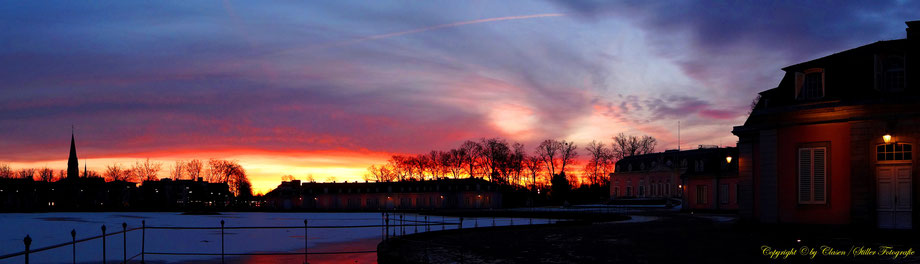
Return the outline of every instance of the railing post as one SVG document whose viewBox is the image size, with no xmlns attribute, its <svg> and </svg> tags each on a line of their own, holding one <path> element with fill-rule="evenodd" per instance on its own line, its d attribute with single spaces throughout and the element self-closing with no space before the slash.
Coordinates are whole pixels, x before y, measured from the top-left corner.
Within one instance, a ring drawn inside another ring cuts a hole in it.
<svg viewBox="0 0 920 264">
<path fill-rule="evenodd" d="M 145 233 L 146 229 L 145 220 L 142 220 L 142 234 L 141 253 L 140 251 L 141 257 L 141 262 L 142 264 L 145 263 Z"/>
<path fill-rule="evenodd" d="M 29 262 L 29 257 L 30 247 L 32 240 L 30 236 L 28 234 L 25 238 L 24 236 L 23 242 L 25 247 L 25 263 L 28 264 Z"/>
<path fill-rule="evenodd" d="M 418 233 L 418 215 L 417 212 L 414 218 L 416 220 L 413 222 L 414 228 L 414 233 Z"/>
<path fill-rule="evenodd" d="M 220 221 L 221 229 L 221 263 L 224 263 L 224 256 L 225 252 L 224 247 L 224 227 L 225 223 L 224 220 L 222 220 Z"/>
<path fill-rule="evenodd" d="M 127 225 L 124 221 L 122 225 L 123 229 L 123 262 L 121 262 L 127 264 L 126 251 L 126 227 Z"/>
<path fill-rule="evenodd" d="M 76 260 L 76 247 L 75 236 L 76 234 L 75 229 L 72 229 L 72 230 L 70 233 L 72 237 L 72 244 L 73 262 L 71 263 L 76 263 L 75 258 Z"/>
<path fill-rule="evenodd" d="M 304 254 L 304 263 L 308 263 L 308 221 L 306 218 L 304 221 L 304 240 L 305 238 L 304 247 L 305 245 Z"/>
<path fill-rule="evenodd" d="M 387 212 L 384 217 L 385 223 L 385 240 L 388 240 L 389 238 L 389 220 L 390 220 L 388 216 L 390 215 Z"/>
<path fill-rule="evenodd" d="M 102 234 L 102 262 L 103 264 L 106 263 L 106 226 L 104 225 L 101 226 Z"/>
<path fill-rule="evenodd" d="M 403 236 L 405 235 L 404 216 L 404 214 L 400 214 L 400 235 Z"/>
<path fill-rule="evenodd" d="M 459 220 L 458 226 L 458 230 L 461 229 L 462 229 L 463 223 L 463 217 L 460 217 Z"/>
<path fill-rule="evenodd" d="M 429 232 L 430 230 L 430 225 L 428 220 L 428 216 L 426 216 L 428 215 L 424 216 L 424 219 L 426 228 L 426 232 Z"/>
<path fill-rule="evenodd" d="M 474 218 L 474 228 L 478 228 L 478 218 Z"/>
</svg>

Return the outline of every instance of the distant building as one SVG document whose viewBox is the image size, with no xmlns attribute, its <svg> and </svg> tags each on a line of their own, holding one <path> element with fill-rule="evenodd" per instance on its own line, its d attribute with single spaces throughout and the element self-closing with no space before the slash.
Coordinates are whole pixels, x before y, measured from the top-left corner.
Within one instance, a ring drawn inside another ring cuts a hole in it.
<svg viewBox="0 0 920 264">
<path fill-rule="evenodd" d="M 75 137 L 72 131 L 71 143 L 68 161 L 67 172 L 67 179 L 72 180 L 79 178 L 79 166 L 76 149 L 75 144 Z"/>
<path fill-rule="evenodd" d="M 714 146 L 701 146 L 697 149 L 680 151 L 672 150 L 663 152 L 632 156 L 621 159 L 616 163 L 615 172 L 610 174 L 610 197 L 614 199 L 621 198 L 682 198 L 684 209 L 721 210 L 737 210 L 737 191 L 738 187 L 737 162 L 732 162 L 727 157 L 737 157 L 737 150 L 733 148 L 721 148 Z"/>
<path fill-rule="evenodd" d="M 230 202 L 234 196 L 230 191 L 228 183 L 209 183 L 200 177 L 196 180 L 174 180 L 167 178 L 155 181 L 144 181 L 139 189 L 142 206 L 150 208 L 172 209 L 183 208 L 210 207 L 225 207 L 230 205 Z"/>
<path fill-rule="evenodd" d="M 403 210 L 434 209 L 481 209 L 500 208 L 502 203 L 502 196 L 498 185 L 478 178 L 471 179 L 447 179 L 419 181 L 384 182 L 302 183 L 298 180 L 283 182 L 275 189 L 265 195 L 266 206 L 273 208 L 286 210 L 299 209 L 332 210 Z"/>
<path fill-rule="evenodd" d="M 918 170 L 914 168 L 918 160 L 913 151 L 920 137 L 920 66 L 920 21 L 907 22 L 907 38 L 877 42 L 783 68 L 785 75 L 777 87 L 763 92 L 745 123 L 734 128 L 733 133 L 739 137 L 739 170 L 741 185 L 740 214 L 745 219 L 766 223 L 847 224 L 884 228 L 914 228 L 918 219 L 914 204 L 918 204 L 920 195 L 916 195 Z"/>
<path fill-rule="evenodd" d="M 195 209 L 201 207 L 226 207 L 233 198 L 226 183 L 205 183 L 200 177 L 197 181 L 187 180 L 174 180 L 147 181 L 138 189 L 137 183 L 120 181 L 107 182 L 102 177 L 80 177 L 74 135 L 72 134 L 71 146 L 68 161 L 67 177 L 54 182 L 40 182 L 33 179 L 0 179 L 0 211 L 92 211 L 138 209 Z"/>
</svg>

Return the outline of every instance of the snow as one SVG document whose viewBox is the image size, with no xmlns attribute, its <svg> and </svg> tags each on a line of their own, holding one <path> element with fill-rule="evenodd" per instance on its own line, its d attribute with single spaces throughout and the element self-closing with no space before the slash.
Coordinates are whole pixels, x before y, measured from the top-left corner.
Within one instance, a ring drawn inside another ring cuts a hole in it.
<svg viewBox="0 0 920 264">
<path fill-rule="evenodd" d="M 32 249 L 71 241 L 70 231 L 75 229 L 78 239 L 102 234 L 101 226 L 106 225 L 108 233 L 121 231 L 123 222 L 128 224 L 128 229 L 139 227 L 144 219 L 147 226 L 175 227 L 180 226 L 219 227 L 222 219 L 227 227 L 254 226 L 292 226 L 298 228 L 286 229 L 230 229 L 224 231 L 225 253 L 280 252 L 303 252 L 304 238 L 303 221 L 308 218 L 310 226 L 383 225 L 382 213 L 278 213 L 234 212 L 217 215 L 184 215 L 177 213 L 151 212 L 107 212 L 102 213 L 16 213 L 0 214 L 0 256 L 25 250 L 22 239 L 28 234 L 33 240 Z M 145 252 L 197 252 L 220 253 L 220 230 L 186 230 L 146 229 Z M 330 251 L 323 246 L 339 243 L 364 243 L 366 248 L 354 248 L 354 250 L 376 250 L 376 243 L 382 239 L 384 228 L 380 227 L 363 228 L 308 228 L 308 247 L 310 252 Z M 140 253 L 141 243 L 141 230 L 128 232 L 124 238 L 122 234 L 106 237 L 106 260 L 120 262 L 126 249 L 128 258 Z M 30 254 L 30 263 L 56 263 L 72 261 L 73 247 L 69 246 Z M 102 256 L 102 239 L 97 239 L 76 244 L 76 262 L 98 262 Z M 213 260 L 215 256 L 171 256 L 146 254 L 146 260 L 156 262 L 179 262 Z M 476 220 L 467 216 L 462 227 L 492 226 L 492 218 Z M 520 225 L 531 223 L 526 219 L 495 218 L 495 225 Z M 424 222 L 424 216 L 413 214 L 404 214 L 405 225 L 415 221 Z M 443 221 L 457 223 L 457 218 L 434 216 L 428 216 L 431 222 Z M 413 227 L 404 227 L 406 234 L 425 231 L 425 226 Z M 23 263 L 23 256 L 0 260 L 0 263 Z M 391 215 L 391 225 L 398 224 L 399 216 Z M 541 224 L 552 220 L 534 219 L 533 224 Z M 391 227 L 390 234 L 401 233 L 402 229 Z M 430 226 L 432 231 L 441 230 L 442 226 Z M 453 229 L 458 226 L 453 224 L 442 227 L 446 229 Z M 123 239 L 127 239 L 127 248 L 123 248 Z"/>
</svg>

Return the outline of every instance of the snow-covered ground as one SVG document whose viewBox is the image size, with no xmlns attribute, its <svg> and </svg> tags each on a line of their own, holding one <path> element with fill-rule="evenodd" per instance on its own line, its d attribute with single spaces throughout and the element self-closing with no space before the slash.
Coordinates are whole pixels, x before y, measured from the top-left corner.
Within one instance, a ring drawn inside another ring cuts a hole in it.
<svg viewBox="0 0 920 264">
<path fill-rule="evenodd" d="M 219 215 L 184 215 L 177 213 L 145 212 L 109 212 L 105 213 L 18 213 L 0 214 L 0 256 L 24 250 L 23 239 L 28 234 L 32 239 L 32 249 L 71 241 L 70 231 L 75 229 L 78 239 L 100 235 L 102 225 L 106 225 L 108 234 L 122 230 L 122 222 L 127 223 L 128 229 L 140 226 L 143 219 L 147 226 L 170 226 L 219 227 L 222 219 L 227 227 L 254 226 L 297 226 L 292 229 L 225 229 L 224 240 L 225 253 L 280 252 L 302 252 L 304 243 L 303 220 L 307 219 L 312 227 L 328 226 L 383 225 L 382 215 L 378 213 L 223 213 Z M 146 229 L 145 252 L 197 252 L 220 253 L 220 230 L 186 230 Z M 380 227 L 363 228 L 308 228 L 308 247 L 310 252 L 319 252 L 335 250 L 331 245 L 357 243 L 362 245 L 347 247 L 351 250 L 376 250 L 376 243 L 382 238 L 384 229 Z M 121 234 L 106 237 L 106 259 L 115 263 L 120 262 L 123 255 L 123 238 L 127 240 L 127 258 L 139 254 L 141 245 L 141 231 L 127 232 L 125 238 Z M 30 263 L 62 263 L 72 261 L 72 246 L 64 247 L 30 254 Z M 100 262 L 102 255 L 102 239 L 98 239 L 76 244 L 76 262 Z M 171 256 L 146 254 L 147 262 L 178 262 L 214 260 L 215 256 Z M 482 219 L 465 218 L 463 228 L 492 225 L 492 218 Z M 498 219 L 495 225 L 530 224 L 529 219 Z M 424 216 L 405 214 L 403 218 L 408 225 L 410 220 L 424 221 Z M 0 260 L 0 263 L 23 263 L 23 256 Z M 456 218 L 429 217 L 430 222 L 442 221 L 456 223 Z M 417 227 L 405 227 L 405 234 L 415 233 Z M 397 224 L 399 216 L 391 215 L 391 224 Z M 550 220 L 534 219 L 532 223 L 539 224 Z M 401 229 L 391 228 L 390 233 L 402 233 Z M 441 230 L 442 226 L 430 226 L 431 230 Z M 457 225 L 447 225 L 445 229 L 455 229 Z M 426 227 L 420 226 L 417 230 L 422 233 Z M 375 257 L 366 259 L 375 261 Z"/>
</svg>

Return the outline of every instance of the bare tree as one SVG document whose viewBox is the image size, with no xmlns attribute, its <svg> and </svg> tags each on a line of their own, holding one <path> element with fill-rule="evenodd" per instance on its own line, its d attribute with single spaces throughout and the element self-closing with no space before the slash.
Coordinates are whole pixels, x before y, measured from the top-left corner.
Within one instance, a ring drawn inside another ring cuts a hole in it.
<svg viewBox="0 0 920 264">
<path fill-rule="evenodd" d="M 383 165 L 377 166 L 378 165 L 373 165 L 368 168 L 368 172 L 370 179 L 365 180 L 374 180 L 380 182 L 386 182 L 390 181 L 395 180 L 395 175 L 391 171 L 390 167 L 387 165 Z"/>
<path fill-rule="evenodd" d="M 209 159 L 208 166 L 209 182 L 227 183 L 234 194 L 238 197 L 249 197 L 252 195 L 250 183 L 243 167 L 235 161 L 215 159 Z"/>
<path fill-rule="evenodd" d="M 33 168 L 22 168 L 24 169 L 20 169 L 17 173 L 17 177 L 21 179 L 33 179 L 34 181 L 34 174 L 35 176 L 37 170 Z"/>
<path fill-rule="evenodd" d="M 607 175 L 605 174 L 599 174 L 607 172 L 604 168 L 607 162 L 609 150 L 605 144 L 596 141 L 592 141 L 584 148 L 589 154 L 589 160 L 585 167 L 585 172 L 589 173 L 591 184 L 598 184 L 599 182 L 600 175 Z"/>
<path fill-rule="evenodd" d="M 448 152 L 449 157 L 448 160 L 450 171 L 454 179 L 458 179 L 462 173 L 464 168 L 464 164 L 467 159 L 467 150 L 462 148 L 457 149 L 453 149 Z"/>
<path fill-rule="evenodd" d="M 116 163 L 111 165 L 106 166 L 104 173 L 105 178 L 115 181 L 132 182 L 136 180 L 135 175 L 131 170 L 122 168 L 121 165 Z"/>
<path fill-rule="evenodd" d="M 54 179 L 54 170 L 51 169 L 46 166 L 42 168 L 38 171 L 38 173 L 39 179 L 44 182 L 52 182 Z"/>
<path fill-rule="evenodd" d="M 481 155 L 482 151 L 482 145 L 476 142 L 471 140 L 466 140 L 460 147 L 466 154 L 466 158 L 465 162 L 467 166 L 467 173 L 470 178 L 476 177 L 476 168 L 478 160 Z"/>
<path fill-rule="evenodd" d="M 281 181 L 288 182 L 296 180 L 294 176 L 292 175 L 285 175 L 281 177 Z"/>
<path fill-rule="evenodd" d="M 560 155 L 561 165 L 560 172 L 565 174 L 565 168 L 567 164 L 573 164 L 578 155 L 577 150 L 577 145 L 573 142 L 568 142 L 563 140 L 561 141 L 562 147 L 560 150 Z"/>
<path fill-rule="evenodd" d="M 170 177 L 174 180 L 182 180 L 185 173 L 185 162 L 178 159 L 170 169 Z"/>
<path fill-rule="evenodd" d="M 407 179 L 411 176 L 413 169 L 412 163 L 409 157 L 397 154 L 392 156 L 388 161 L 388 166 L 393 174 L 395 175 L 395 180 L 402 181 Z"/>
<path fill-rule="evenodd" d="M 15 177 L 15 173 L 14 172 L 9 165 L 10 164 L 0 164 L 0 178 L 13 178 Z"/>
<path fill-rule="evenodd" d="M 490 182 L 506 183 L 510 170 L 510 158 L 512 151 L 507 141 L 499 138 L 493 138 L 489 139 L 481 139 L 483 167 L 487 169 Z"/>
<path fill-rule="evenodd" d="M 67 174 L 66 171 L 67 170 L 58 170 L 57 173 L 58 176 L 56 178 L 60 180 L 61 179 L 65 179 Z"/>
<path fill-rule="evenodd" d="M 201 175 L 203 169 L 203 165 L 201 161 L 197 159 L 193 159 L 185 163 L 185 167 L 184 168 L 186 172 L 186 175 L 192 180 L 197 180 Z"/>
<path fill-rule="evenodd" d="M 158 180 L 158 174 L 162 167 L 162 163 L 156 162 L 151 162 L 148 157 L 145 161 L 136 161 L 134 166 L 132 167 L 131 171 L 135 173 L 137 177 L 144 181 L 154 181 Z"/>
<path fill-rule="evenodd" d="M 97 172 L 93 170 L 85 170 L 84 173 L 83 177 L 86 178 L 101 178 L 101 175 Z"/>
<path fill-rule="evenodd" d="M 525 180 L 522 180 L 522 177 L 525 165 L 524 163 L 526 158 L 526 152 L 523 144 L 516 142 L 512 143 L 512 149 L 509 157 L 507 166 L 508 166 L 510 182 L 513 184 L 517 184 L 526 185 Z"/>
<path fill-rule="evenodd" d="M 557 157 L 559 153 L 563 146 L 561 142 L 551 139 L 547 139 L 540 143 L 537 148 L 536 153 L 537 156 L 540 157 L 551 177 L 556 174 Z"/>
<path fill-rule="evenodd" d="M 612 148 L 616 160 L 631 156 L 651 153 L 654 151 L 658 141 L 654 138 L 646 135 L 641 137 L 642 138 L 630 135 L 628 136 L 622 133 L 621 133 L 613 138 Z"/>
<path fill-rule="evenodd" d="M 542 171 L 544 167 L 543 163 L 541 158 L 536 156 L 532 156 L 526 158 L 524 163 L 527 170 L 528 174 L 531 178 L 531 187 L 534 191 L 536 187 L 536 180 L 539 175 Z"/>
</svg>

